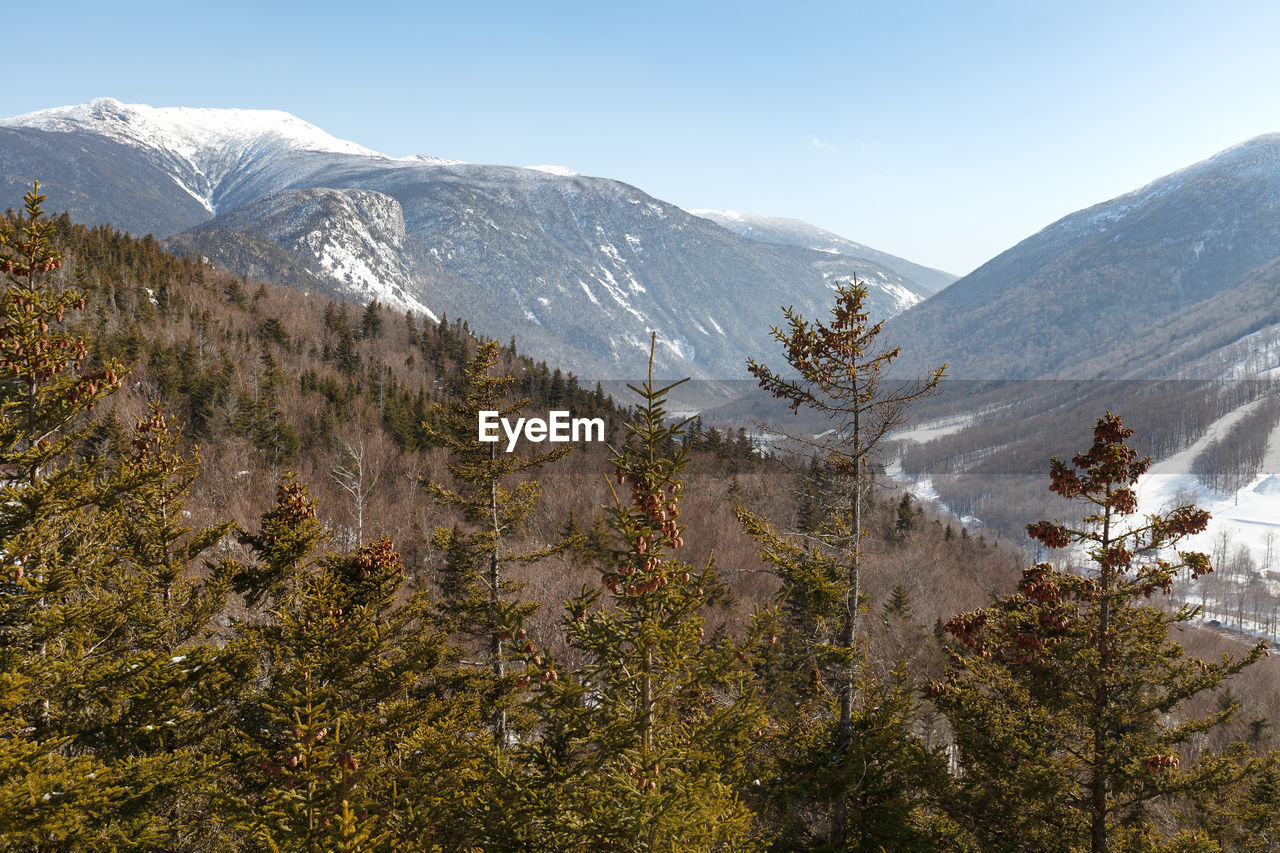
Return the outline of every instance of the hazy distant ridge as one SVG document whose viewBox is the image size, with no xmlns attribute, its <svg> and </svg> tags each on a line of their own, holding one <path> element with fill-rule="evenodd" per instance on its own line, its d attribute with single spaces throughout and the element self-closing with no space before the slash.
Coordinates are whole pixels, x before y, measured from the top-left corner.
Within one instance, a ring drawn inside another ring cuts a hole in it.
<svg viewBox="0 0 1280 853">
<path fill-rule="evenodd" d="M 809 248 L 856 258 L 864 258 L 907 277 L 931 294 L 940 291 L 958 279 L 954 274 L 923 266 L 850 240 L 800 220 L 743 213 L 729 210 L 691 209 L 691 213 L 706 218 L 743 236 L 759 241 Z"/>
</svg>

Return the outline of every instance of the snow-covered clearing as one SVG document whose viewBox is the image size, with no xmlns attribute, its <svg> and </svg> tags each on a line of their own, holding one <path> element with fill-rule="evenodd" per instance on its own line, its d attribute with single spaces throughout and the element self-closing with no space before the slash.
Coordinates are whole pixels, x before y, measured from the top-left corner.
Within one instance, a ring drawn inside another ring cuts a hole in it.
<svg viewBox="0 0 1280 853">
<path fill-rule="evenodd" d="M 1210 512 L 1212 519 L 1206 532 L 1179 542 L 1179 550 L 1195 550 L 1211 554 L 1215 560 L 1215 572 L 1195 582 L 1179 582 L 1174 588 L 1174 599 L 1203 607 L 1201 620 L 1258 636 L 1280 637 L 1280 425 L 1271 432 L 1261 467 L 1253 480 L 1234 493 L 1222 494 L 1201 483 L 1192 471 L 1196 458 L 1215 440 L 1226 436 L 1234 425 L 1262 403 L 1257 401 L 1241 406 L 1215 421 L 1199 439 L 1178 453 L 1154 463 L 1136 485 L 1140 515 L 1158 514 L 1184 503 L 1191 503 Z M 894 434 L 894 439 L 921 444 L 960 431 L 976 420 L 971 415 L 926 422 Z M 893 460 L 885 472 L 918 499 L 950 512 L 928 475 L 906 477 L 898 460 Z M 960 522 L 971 528 L 981 526 L 980 518 L 964 517 Z"/>
<path fill-rule="evenodd" d="M 905 441 L 915 443 L 923 443 L 959 432 L 973 423 L 976 416 L 972 414 L 965 414 L 926 422 L 891 434 L 890 439 L 896 441 Z"/>
<path fill-rule="evenodd" d="M 1185 547 L 1208 552 L 1212 550 L 1212 543 L 1226 531 L 1234 545 L 1245 545 L 1262 570 L 1274 570 L 1280 563 L 1280 427 L 1272 432 L 1261 469 L 1252 481 L 1237 492 L 1225 495 L 1210 489 L 1199 481 L 1191 471 L 1194 460 L 1213 440 L 1226 434 L 1234 424 L 1260 403 L 1254 402 L 1238 408 L 1214 422 L 1204 436 L 1182 451 L 1156 463 L 1138 483 L 1139 512 L 1148 514 L 1166 510 L 1188 500 L 1211 513 L 1212 519 L 1207 532 L 1183 541 Z M 1273 542 L 1268 549 L 1268 534 Z M 1269 564 L 1263 564 L 1269 555 Z"/>
</svg>

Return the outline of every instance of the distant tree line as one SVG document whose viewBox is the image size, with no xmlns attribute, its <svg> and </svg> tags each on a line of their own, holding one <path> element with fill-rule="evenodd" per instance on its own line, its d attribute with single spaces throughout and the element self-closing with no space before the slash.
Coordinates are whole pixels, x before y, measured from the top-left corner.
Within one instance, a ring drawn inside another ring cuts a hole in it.
<svg viewBox="0 0 1280 853">
<path fill-rule="evenodd" d="M 1258 404 L 1232 424 L 1225 434 L 1213 439 L 1196 457 L 1192 465 L 1193 472 L 1201 482 L 1222 494 L 1233 494 L 1254 479 L 1263 463 L 1271 435 L 1280 420 L 1280 398 L 1273 393 L 1263 398 Z"/>
</svg>

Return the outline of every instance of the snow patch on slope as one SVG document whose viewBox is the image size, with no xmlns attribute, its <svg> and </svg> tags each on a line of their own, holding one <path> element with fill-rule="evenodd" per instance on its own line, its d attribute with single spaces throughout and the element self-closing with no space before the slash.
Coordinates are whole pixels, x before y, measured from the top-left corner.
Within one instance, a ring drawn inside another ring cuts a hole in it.
<svg viewBox="0 0 1280 853">
<path fill-rule="evenodd" d="M 894 313 L 900 313 L 923 301 L 924 298 L 900 284 L 889 282 L 881 282 L 880 287 L 894 304 Z"/>
<path fill-rule="evenodd" d="M 387 159 L 385 155 L 346 140 L 342 140 L 286 112 L 275 110 L 219 109 L 176 107 L 158 108 L 141 104 L 125 104 L 110 98 L 100 98 L 81 105 L 52 108 L 0 120 L 0 127 L 31 128 L 54 133 L 91 133 L 150 153 L 167 168 L 175 181 L 211 212 L 215 212 L 213 194 L 220 182 L 251 161 L 279 152 L 309 151 Z"/>
<path fill-rule="evenodd" d="M 414 276 L 402 253 L 406 236 L 403 211 L 398 201 L 384 194 L 367 190 L 316 190 L 311 201 L 300 206 L 298 213 L 314 226 L 297 240 L 328 275 L 341 285 L 344 290 L 361 301 L 376 299 L 387 305 L 419 312 L 438 322 L 438 317 L 414 294 Z"/>
<path fill-rule="evenodd" d="M 723 209 L 701 209 L 691 208 L 686 211 L 698 217 L 709 219 L 716 222 L 731 221 L 739 222 L 745 219 L 744 215 L 738 211 Z"/>
<path fill-rule="evenodd" d="M 1153 465 L 1137 484 L 1140 513 L 1148 514 L 1165 511 L 1187 500 L 1211 514 L 1212 518 L 1206 532 L 1182 540 L 1178 549 L 1211 553 L 1224 532 L 1229 538 L 1233 549 L 1243 545 L 1262 572 L 1280 571 L 1280 426 L 1272 432 L 1262 466 L 1255 479 L 1235 493 L 1221 494 L 1202 484 L 1191 471 L 1195 458 L 1211 441 L 1226 434 L 1234 424 L 1261 403 L 1256 401 L 1244 405 L 1219 419 L 1190 447 Z M 1206 613 L 1207 618 L 1223 614 Z M 1272 562 L 1265 561 L 1269 553 Z M 1189 598 L 1196 600 L 1195 592 Z"/>
<path fill-rule="evenodd" d="M 265 110 L 170 107 L 158 108 L 141 104 L 125 104 L 110 98 L 99 98 L 84 104 L 52 108 L 0 120 L 0 126 L 34 128 L 51 132 L 87 131 L 128 143 L 150 148 L 177 151 L 188 157 L 196 157 L 212 148 L 241 148 L 267 137 L 278 145 L 294 149 L 386 158 L 382 154 L 349 141 L 339 139 L 311 124 L 283 111 Z"/>
<path fill-rule="evenodd" d="M 575 177 L 579 174 L 565 166 L 555 165 L 535 165 L 527 167 L 527 169 L 561 177 Z"/>
<path fill-rule="evenodd" d="M 437 156 L 424 154 L 414 154 L 404 157 L 396 158 L 398 162 L 404 162 L 446 166 L 457 165 L 466 165 L 466 161 L 443 158 Z"/>
</svg>

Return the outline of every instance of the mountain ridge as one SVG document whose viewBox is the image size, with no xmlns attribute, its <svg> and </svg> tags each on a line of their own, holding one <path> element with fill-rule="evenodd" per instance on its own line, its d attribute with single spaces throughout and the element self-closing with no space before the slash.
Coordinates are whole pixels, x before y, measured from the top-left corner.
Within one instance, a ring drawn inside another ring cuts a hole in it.
<svg viewBox="0 0 1280 853">
<path fill-rule="evenodd" d="M 869 283 L 873 314 L 884 318 L 924 298 L 928 289 L 872 260 L 752 241 L 615 180 L 577 175 L 562 166 L 519 167 L 469 164 L 421 155 L 397 159 L 337 138 L 284 112 L 145 107 L 102 98 L 77 107 L 53 108 L 0 121 L 0 188 L 16 197 L 38 178 L 52 206 L 69 208 L 77 219 L 160 236 L 172 249 L 199 254 L 230 271 L 431 314 L 466 315 L 479 333 L 504 340 L 514 334 L 579 374 L 604 378 L 640 375 L 646 362 L 649 332 L 659 332 L 662 367 L 706 378 L 745 377 L 745 360 L 770 345 L 769 329 L 786 303 L 811 313 L 828 310 L 832 281 L 858 276 Z M 374 198 L 405 230 L 384 228 L 368 216 Z"/>
<path fill-rule="evenodd" d="M 1133 339 L 1147 336 L 1156 324 L 1201 305 L 1205 309 L 1280 254 L 1280 134 L 1267 134 L 1247 141 L 1120 196 L 1065 216 L 997 256 L 931 299 L 888 321 L 886 329 L 903 346 L 906 370 L 945 360 L 960 378 L 1089 378 L 1109 354 Z M 1080 370 L 1085 363 L 1096 365 L 1087 372 Z"/>
<path fill-rule="evenodd" d="M 763 242 L 784 244 L 867 259 L 893 270 L 917 283 L 931 295 L 944 289 L 960 277 L 951 273 L 918 264 L 848 239 L 799 219 L 767 216 L 730 210 L 690 209 L 690 213 L 708 219 L 741 235 Z"/>
</svg>

